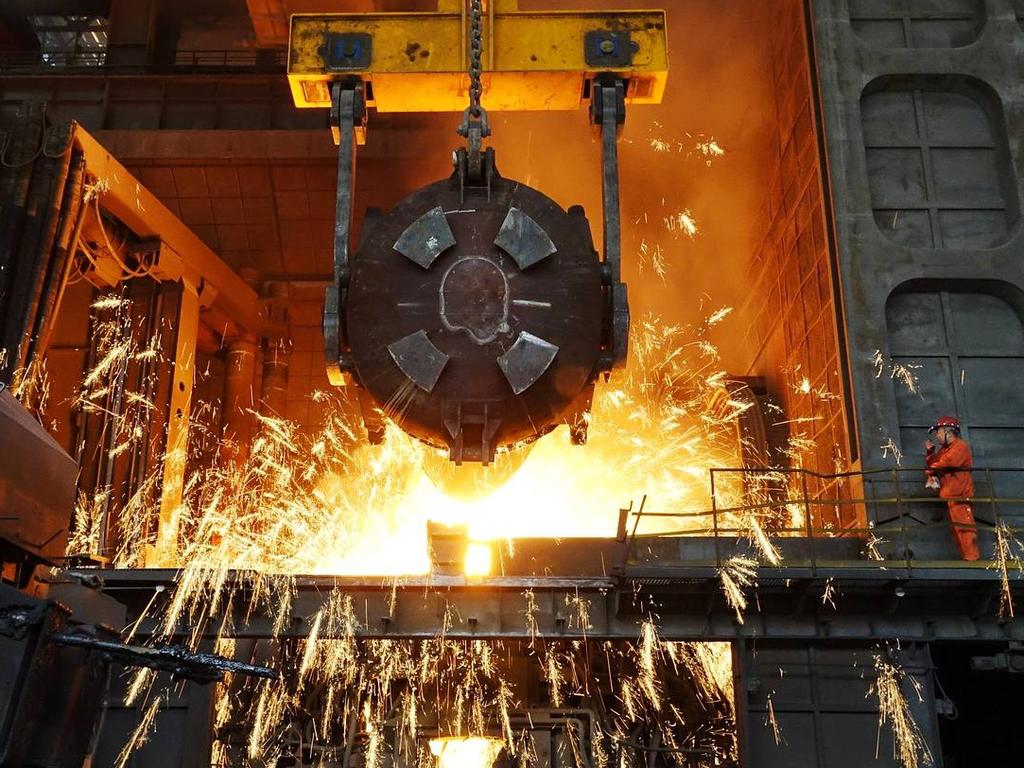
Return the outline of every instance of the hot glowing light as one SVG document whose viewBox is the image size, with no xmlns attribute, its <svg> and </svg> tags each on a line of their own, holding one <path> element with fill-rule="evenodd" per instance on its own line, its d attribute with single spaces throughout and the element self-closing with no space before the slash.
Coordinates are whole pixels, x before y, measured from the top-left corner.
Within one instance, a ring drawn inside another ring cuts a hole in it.
<svg viewBox="0 0 1024 768">
<path fill-rule="evenodd" d="M 504 742 L 500 739 L 487 737 L 446 737 L 430 739 L 429 746 L 432 754 L 438 758 L 437 762 L 438 768 L 490 768 L 503 747 Z"/>
<path fill-rule="evenodd" d="M 288 626 L 297 573 L 400 575 L 429 572 L 427 521 L 463 528 L 466 550 L 448 547 L 468 576 L 484 576 L 496 569 L 497 542 L 522 537 L 613 536 L 621 509 L 647 496 L 647 511 L 704 512 L 710 505 L 708 468 L 739 463 L 737 418 L 751 405 L 734 395 L 707 332 L 730 313 L 722 308 L 695 329 L 667 325 L 652 317 L 633 322 L 629 369 L 596 390 L 587 445 L 572 446 L 564 426 L 518 454 L 504 454 L 492 469 L 470 471 L 469 479 L 485 481 L 480 489 L 454 471 L 445 456 L 389 425 L 382 445 L 367 445 L 358 420 L 343 407 L 333 408 L 322 432 L 311 436 L 285 420 L 263 416 L 246 462 L 191 471 L 185 481 L 175 550 L 163 554 L 181 569 L 171 597 L 143 609 L 169 636 L 183 625 L 193 628 L 185 642 L 195 648 L 214 616 L 228 615 L 238 600 L 274 619 L 275 633 Z M 251 724 L 246 747 L 250 761 L 282 749 L 280 736 L 306 688 L 327 690 L 320 730 L 324 744 L 345 743 L 337 731 L 358 720 L 365 736 L 366 768 L 380 768 L 397 682 L 416 681 L 401 698 L 399 721 L 410 739 L 419 739 L 438 689 L 455 690 L 454 703 L 437 732 L 464 736 L 430 742 L 440 768 L 490 768 L 504 744 L 511 756 L 529 755 L 525 737 L 515 734 L 508 712 L 516 706 L 515 688 L 498 673 L 490 643 L 439 638 L 421 643 L 360 639 L 361 621 L 351 596 L 338 589 L 309 621 L 307 638 L 279 662 L 292 672 L 279 682 L 255 684 L 252 712 L 232 710 L 234 699 L 222 690 L 217 703 L 218 719 L 244 718 Z M 623 708 L 609 736 L 622 741 L 635 731 L 636 723 L 661 723 L 660 710 L 672 703 L 663 677 L 685 665 L 709 702 L 719 701 L 731 678 L 730 651 L 662 641 L 652 623 L 638 644 L 623 646 L 617 680 Z M 117 511 L 115 567 L 145 566 L 152 539 L 154 479 Z M 587 648 L 541 644 L 539 663 L 556 706 L 573 706 L 575 676 L 590 661 Z M 124 370 L 127 357 L 148 352 L 125 347 L 114 333 L 99 360 L 104 367 L 83 387 L 83 407 L 90 407 Z M 105 498 L 82 498 L 70 551 L 101 552 Z M 721 574 L 722 586 L 741 619 L 753 578 L 752 565 L 732 560 Z M 640 534 L 710 527 L 710 519 L 665 517 L 646 520 Z M 731 521 L 751 530 L 749 536 L 766 561 L 778 564 L 778 555 L 754 515 Z M 148 732 L 161 697 L 156 696 L 122 754 L 126 760 Z M 725 508 L 741 503 L 747 490 L 716 482 L 716 498 Z M 129 689 L 134 697 L 151 695 L 156 677 L 146 670 Z M 117 427 L 122 440 L 137 439 L 132 420 Z M 589 627 L 584 601 L 569 626 Z M 534 637 L 535 627 L 529 608 L 523 626 Z M 243 582 L 229 579 L 230 569 L 247 571 Z M 143 414 L 151 405 L 129 399 Z M 230 655 L 233 646 L 218 642 L 218 649 Z M 483 737 L 501 731 L 504 740 Z M 721 752 L 733 749 L 724 737 Z"/>
<path fill-rule="evenodd" d="M 615 534 L 619 511 L 646 496 L 648 512 L 699 513 L 710 508 L 708 468 L 739 463 L 736 417 L 751 405 L 731 397 L 715 351 L 705 334 L 729 312 L 723 308 L 695 329 L 671 326 L 651 317 L 634 321 L 629 370 L 596 390 L 587 445 L 572 446 L 564 426 L 516 454 L 502 454 L 493 468 L 469 473 L 483 488 L 456 477 L 445 456 L 389 425 L 382 445 L 366 445 L 356 418 L 336 408 L 321 433 L 310 437 L 285 420 L 260 417 L 260 431 L 244 466 L 201 470 L 186 481 L 177 551 L 165 559 L 184 566 L 200 584 L 229 562 L 232 568 L 268 574 L 423 574 L 430 569 L 427 539 L 427 521 L 466 527 L 469 541 L 482 543 L 529 537 L 610 537 Z M 147 487 L 118 516 L 122 548 L 113 557 L 119 568 L 146 565 L 152 487 Z M 74 551 L 98 552 L 98 505 L 84 499 L 76 521 Z M 645 519 L 638 532 L 648 534 L 710 526 L 710 519 L 661 517 Z M 492 570 L 488 546 L 471 551 L 466 573 L 483 576 Z M 720 505 L 741 503 L 743 488 L 730 489 L 725 481 L 715 486 Z"/>
<path fill-rule="evenodd" d="M 464 573 L 468 576 L 483 576 L 487 575 L 491 572 L 492 564 L 492 554 L 491 545 L 479 542 L 470 542 L 468 545 L 464 565 Z"/>
</svg>

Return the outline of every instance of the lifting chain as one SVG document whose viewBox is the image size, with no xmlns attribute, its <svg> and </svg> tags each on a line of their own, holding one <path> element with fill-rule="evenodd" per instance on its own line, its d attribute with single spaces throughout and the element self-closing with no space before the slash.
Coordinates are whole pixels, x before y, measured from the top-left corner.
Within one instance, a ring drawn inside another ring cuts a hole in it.
<svg viewBox="0 0 1024 768">
<path fill-rule="evenodd" d="M 482 163 L 481 146 L 482 138 L 490 135 L 490 131 L 487 113 L 481 104 L 482 86 L 483 20 L 483 0 L 470 0 L 470 58 L 468 71 L 470 79 L 469 96 L 469 105 L 464 112 L 462 121 L 457 130 L 458 134 L 467 139 L 467 157 L 468 173 L 470 177 L 477 178 L 481 175 Z"/>
<path fill-rule="evenodd" d="M 482 72 L 482 52 L 483 48 L 482 29 L 482 0 L 470 0 L 471 12 L 471 29 L 470 40 L 471 44 L 469 69 L 470 81 L 470 103 L 469 108 L 471 117 L 480 119 L 481 113 L 480 99 L 482 92 L 481 78 Z"/>
</svg>

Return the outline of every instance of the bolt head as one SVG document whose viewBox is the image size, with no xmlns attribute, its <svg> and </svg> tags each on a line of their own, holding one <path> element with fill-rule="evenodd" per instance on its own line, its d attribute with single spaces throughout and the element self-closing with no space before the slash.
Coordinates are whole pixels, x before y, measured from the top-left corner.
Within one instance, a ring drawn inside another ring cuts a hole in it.
<svg viewBox="0 0 1024 768">
<path fill-rule="evenodd" d="M 601 41 L 599 47 L 602 53 L 606 54 L 610 54 L 614 52 L 616 46 L 614 40 L 606 39 Z"/>
</svg>

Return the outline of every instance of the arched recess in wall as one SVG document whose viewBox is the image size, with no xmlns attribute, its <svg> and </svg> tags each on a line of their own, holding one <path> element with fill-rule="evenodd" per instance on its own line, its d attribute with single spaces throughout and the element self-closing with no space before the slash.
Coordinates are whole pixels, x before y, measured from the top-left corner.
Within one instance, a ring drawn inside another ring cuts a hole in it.
<svg viewBox="0 0 1024 768">
<path fill-rule="evenodd" d="M 873 45 L 888 48 L 957 48 L 969 45 L 977 40 L 986 22 L 985 0 L 848 0 L 851 26 L 860 38 Z M 1023 5 L 1024 0 L 1016 0 Z"/>
<path fill-rule="evenodd" d="M 1005 244 L 1020 217 L 1017 182 L 1013 169 L 1002 106 L 998 95 L 983 81 L 960 75 L 888 76 L 871 81 L 861 96 L 861 114 L 870 192 L 876 225 L 886 238 L 906 247 L 981 250 Z"/>
<path fill-rule="evenodd" d="M 940 415 L 958 415 L 964 426 L 963 436 L 971 443 L 977 467 L 1024 467 L 1024 293 L 1008 283 L 997 281 L 954 281 L 922 280 L 902 284 L 889 296 L 886 306 L 887 335 L 899 424 L 901 448 L 912 466 L 928 436 L 927 429 Z M 1002 494 L 1024 484 L 1024 479 L 1007 474 L 993 478 Z M 912 378 L 915 386 L 909 386 L 908 377 Z"/>
</svg>

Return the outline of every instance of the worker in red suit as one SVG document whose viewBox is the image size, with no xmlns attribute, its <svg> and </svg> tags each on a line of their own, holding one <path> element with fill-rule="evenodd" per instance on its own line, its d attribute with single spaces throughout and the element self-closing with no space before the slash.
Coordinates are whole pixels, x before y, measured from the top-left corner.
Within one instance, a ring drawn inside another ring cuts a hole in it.
<svg viewBox="0 0 1024 768">
<path fill-rule="evenodd" d="M 928 431 L 934 435 L 937 445 L 930 440 L 926 442 L 927 488 L 938 488 L 940 497 L 947 500 L 953 537 L 962 558 L 968 561 L 977 561 L 980 556 L 975 522 L 970 501 L 975 492 L 972 475 L 972 455 L 968 443 L 960 437 L 960 421 L 954 417 L 945 416 L 939 419 Z"/>
</svg>

